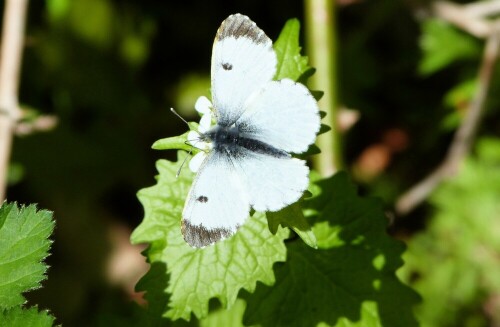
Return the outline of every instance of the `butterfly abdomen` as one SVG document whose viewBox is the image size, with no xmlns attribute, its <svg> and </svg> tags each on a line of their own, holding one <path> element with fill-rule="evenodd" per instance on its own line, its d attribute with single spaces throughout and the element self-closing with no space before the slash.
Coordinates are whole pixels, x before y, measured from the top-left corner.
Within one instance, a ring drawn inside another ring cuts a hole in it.
<svg viewBox="0 0 500 327">
<path fill-rule="evenodd" d="M 245 154 L 246 150 L 279 158 L 289 158 L 290 156 L 287 152 L 276 148 L 270 145 L 260 141 L 247 137 L 242 134 L 237 126 L 226 127 L 226 126 L 217 125 L 202 136 L 208 138 L 213 144 L 213 148 L 217 151 L 222 151 L 226 153 L 229 153 L 234 156 L 244 156 Z"/>
</svg>

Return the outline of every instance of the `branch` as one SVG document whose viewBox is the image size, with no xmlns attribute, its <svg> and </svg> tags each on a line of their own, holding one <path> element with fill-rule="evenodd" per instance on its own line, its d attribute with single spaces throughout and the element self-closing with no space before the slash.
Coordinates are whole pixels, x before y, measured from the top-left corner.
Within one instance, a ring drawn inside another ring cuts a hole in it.
<svg viewBox="0 0 500 327">
<path fill-rule="evenodd" d="M 498 5 L 499 1 L 489 1 L 475 4 L 475 6 L 468 5 L 460 5 L 445 1 L 436 1 L 432 7 L 434 15 L 446 21 L 479 38 L 485 38 L 492 34 L 492 27 L 491 22 L 486 19 L 485 17 L 492 13 L 494 14 L 497 9 L 491 6 L 493 5 Z M 489 9 L 489 11 L 484 11 Z"/>
<path fill-rule="evenodd" d="M 494 68 L 499 55 L 500 39 L 500 21 L 492 25 L 493 29 L 486 43 L 481 64 L 478 75 L 478 86 L 475 95 L 459 128 L 455 134 L 448 152 L 443 162 L 432 173 L 401 196 L 396 203 L 395 210 L 400 215 L 405 215 L 411 211 L 422 202 L 443 180 L 453 176 L 458 172 L 461 164 L 470 150 L 475 135 L 485 108 L 485 103 L 491 81 Z"/>
<path fill-rule="evenodd" d="M 17 96 L 19 81 L 19 74 L 21 63 L 27 4 L 29 0 L 5 0 L 2 33 L 2 45 L 0 55 L 0 203 L 4 201 L 7 182 L 7 172 L 12 142 L 14 125 L 20 115 Z"/>
</svg>

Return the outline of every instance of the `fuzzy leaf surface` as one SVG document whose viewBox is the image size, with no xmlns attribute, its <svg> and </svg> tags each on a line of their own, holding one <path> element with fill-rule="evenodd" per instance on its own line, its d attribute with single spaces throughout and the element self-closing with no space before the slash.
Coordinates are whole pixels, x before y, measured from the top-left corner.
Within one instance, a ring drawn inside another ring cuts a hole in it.
<svg viewBox="0 0 500 327">
<path fill-rule="evenodd" d="M 28 308 L 28 309 L 17 306 L 10 309 L 5 310 L 0 313 L 0 326 L 17 327 L 49 327 L 53 326 L 55 318 L 49 314 L 46 310 L 38 311 L 37 307 Z"/>
<path fill-rule="evenodd" d="M 138 196 L 145 209 L 145 218 L 132 235 L 132 243 L 151 243 L 147 252 L 150 263 L 163 263 L 169 276 L 167 288 L 158 278 L 158 286 L 150 279 L 148 289 L 155 293 L 155 287 L 163 287 L 164 292 L 168 293 L 168 302 L 162 314 L 174 320 L 181 318 L 189 321 L 192 312 L 200 319 L 208 314 L 208 305 L 211 298 L 218 298 L 223 307 L 232 307 L 241 288 L 252 292 L 255 288 L 257 280 L 270 286 L 274 281 L 273 263 L 286 260 L 286 249 L 283 241 L 288 235 L 288 230 L 280 228 L 274 236 L 269 231 L 265 215 L 261 213 L 254 213 L 233 237 L 202 249 L 191 248 L 184 240 L 181 234 L 180 223 L 184 202 L 193 179 L 194 174 L 186 170 L 176 180 L 175 175 L 180 163 L 161 160 L 156 164 L 159 174 L 156 185 L 139 191 Z"/>
<path fill-rule="evenodd" d="M 418 326 L 412 312 L 412 307 L 418 300 L 416 293 L 399 281 L 394 273 L 402 264 L 401 255 L 404 249 L 403 245 L 386 234 L 387 221 L 380 202 L 372 198 L 361 198 L 344 173 L 340 173 L 331 178 L 315 182 L 311 189 L 313 196 L 304 201 L 305 215 L 314 223 L 312 228 L 316 235 L 319 249 L 315 250 L 299 242 L 290 242 L 286 265 L 276 265 L 276 283 L 274 287 L 259 285 L 255 293 L 245 295 L 248 305 L 245 314 L 245 324 L 259 324 L 263 326 L 331 326 Z"/>
<path fill-rule="evenodd" d="M 51 212 L 44 210 L 37 211 L 35 204 L 19 208 L 16 203 L 4 203 L 0 208 L 0 309 L 20 305 L 26 301 L 22 293 L 40 287 L 40 282 L 46 278 L 47 265 L 42 261 L 47 257 L 51 242 L 49 238 L 54 228 L 54 223 Z"/>
</svg>

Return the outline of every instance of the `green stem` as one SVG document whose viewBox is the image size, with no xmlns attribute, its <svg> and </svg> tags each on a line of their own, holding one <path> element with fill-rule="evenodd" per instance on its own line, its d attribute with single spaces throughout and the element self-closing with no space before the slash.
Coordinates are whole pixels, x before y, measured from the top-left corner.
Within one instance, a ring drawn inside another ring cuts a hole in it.
<svg viewBox="0 0 500 327">
<path fill-rule="evenodd" d="M 304 0 L 305 10 L 305 24 L 307 52 L 312 66 L 316 68 L 315 74 L 310 78 L 309 83 L 310 88 L 314 90 L 324 90 L 324 95 L 319 102 L 320 109 L 328 114 L 321 121 L 333 128 L 332 130 L 319 136 L 317 140 L 317 144 L 320 148 L 322 152 L 318 155 L 313 157 L 314 168 L 323 176 L 327 176 L 331 175 L 341 168 L 343 163 L 342 156 L 341 135 L 338 126 L 337 64 L 335 6 L 333 0 Z"/>
</svg>

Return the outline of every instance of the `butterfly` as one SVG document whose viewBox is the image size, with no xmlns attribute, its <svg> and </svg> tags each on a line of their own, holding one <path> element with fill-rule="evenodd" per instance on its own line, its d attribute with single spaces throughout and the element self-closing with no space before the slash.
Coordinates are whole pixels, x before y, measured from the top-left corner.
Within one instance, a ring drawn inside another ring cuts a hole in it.
<svg viewBox="0 0 500 327">
<path fill-rule="evenodd" d="M 305 161 L 292 157 L 291 153 L 299 154 L 305 152 L 314 141 L 320 128 L 320 117 L 317 102 L 306 87 L 289 79 L 273 80 L 277 70 L 277 57 L 270 39 L 249 17 L 235 13 L 223 21 L 216 34 L 212 52 L 211 73 L 211 85 L 212 103 L 206 98 L 201 98 L 194 107 L 207 114 L 202 117 L 196 142 L 207 146 L 191 159 L 190 166 L 196 166 L 197 174 L 187 197 L 182 215 L 181 231 L 186 242 L 193 247 L 201 248 L 231 236 L 244 224 L 252 207 L 256 211 L 277 211 L 299 200 L 309 183 L 309 170 Z M 210 127 L 210 115 L 215 115 L 216 124 Z"/>
</svg>

